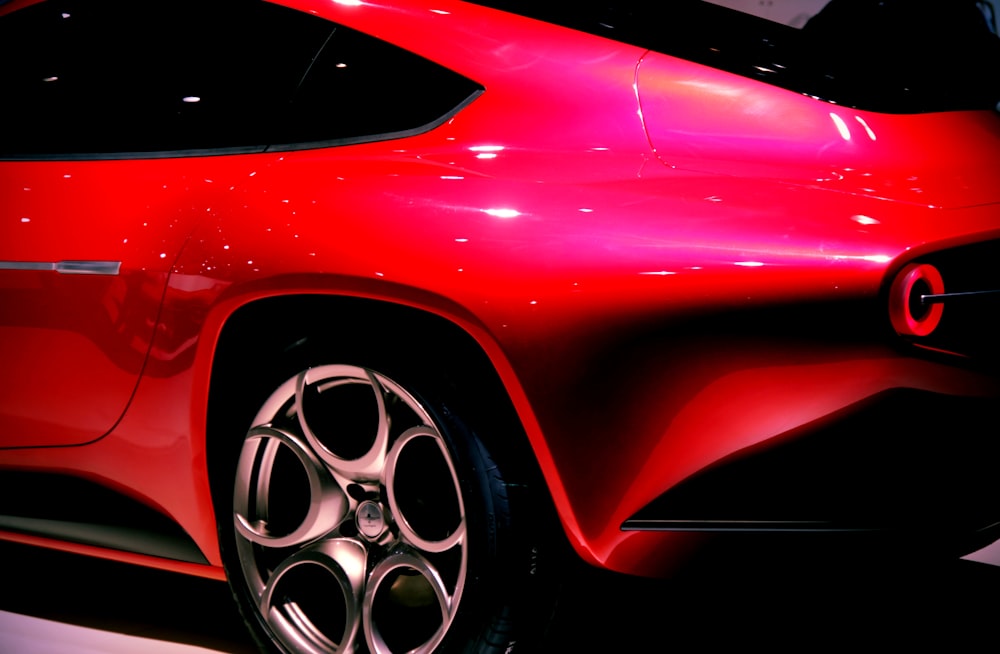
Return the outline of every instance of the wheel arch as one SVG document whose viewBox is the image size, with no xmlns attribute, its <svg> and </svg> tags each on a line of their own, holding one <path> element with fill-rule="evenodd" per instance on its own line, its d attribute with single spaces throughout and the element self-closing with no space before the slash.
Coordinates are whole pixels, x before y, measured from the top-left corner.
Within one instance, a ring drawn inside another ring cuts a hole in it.
<svg viewBox="0 0 1000 654">
<path fill-rule="evenodd" d="M 273 389 L 275 377 L 287 378 L 312 365 L 335 362 L 369 366 L 387 365 L 391 369 L 432 375 L 433 385 L 447 392 L 448 401 L 459 405 L 456 412 L 474 419 L 473 429 L 494 454 L 498 464 L 516 472 L 514 482 L 545 490 L 534 495 L 533 500 L 542 496 L 552 521 L 558 520 L 551 490 L 517 408 L 495 364 L 479 341 L 457 322 L 432 311 L 382 299 L 318 293 L 294 293 L 253 299 L 232 310 L 220 328 L 212 357 L 208 396 L 205 445 L 212 496 L 216 507 L 225 506 L 232 497 L 232 466 L 256 409 Z M 379 357 L 393 357 L 408 346 L 420 346 L 412 361 L 383 363 Z M 437 365 L 420 371 L 414 370 L 432 358 Z"/>
<path fill-rule="evenodd" d="M 346 374 L 379 376 L 386 392 L 407 393 L 415 403 L 413 416 L 393 412 L 403 425 L 422 411 L 415 405 L 425 405 L 431 426 L 458 452 L 452 472 L 464 498 L 479 507 L 468 516 L 469 543 L 476 543 L 475 567 L 470 563 L 468 583 L 472 591 L 445 624 L 449 647 L 467 641 L 485 651 L 499 651 L 517 641 L 538 638 L 551 612 L 569 547 L 552 498 L 510 395 L 484 347 L 457 322 L 426 309 L 373 298 L 314 293 L 278 295 L 252 299 L 228 314 L 220 326 L 211 363 L 205 447 L 212 496 L 218 519 L 220 552 L 231 589 L 252 632 L 263 646 L 289 636 L 261 617 L 252 592 L 262 581 L 247 581 L 257 568 L 240 526 L 234 527 L 233 514 L 239 514 L 243 525 L 257 522 L 233 496 L 237 461 L 240 467 L 237 496 L 246 497 L 261 493 L 247 488 L 261 471 L 247 469 L 246 435 L 256 416 L 284 416 L 285 399 L 273 405 L 272 394 L 298 392 L 289 382 L 305 369 L 324 375 Z M 381 493 L 387 493 L 392 506 L 392 483 L 385 479 Z M 413 427 L 396 440 L 402 443 Z M 259 408 L 268 404 L 276 413 Z"/>
</svg>

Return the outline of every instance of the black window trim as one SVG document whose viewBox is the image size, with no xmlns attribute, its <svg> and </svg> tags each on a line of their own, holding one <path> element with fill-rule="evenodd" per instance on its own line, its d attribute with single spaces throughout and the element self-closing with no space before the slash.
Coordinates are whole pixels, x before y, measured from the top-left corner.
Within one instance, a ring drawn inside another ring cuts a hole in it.
<svg viewBox="0 0 1000 654">
<path fill-rule="evenodd" d="M 57 153 L 13 155 L 0 155 L 0 161 L 9 162 L 32 161 L 78 161 L 194 158 L 286 152 L 323 149 L 402 139 L 427 133 L 448 122 L 485 92 L 483 86 L 479 86 L 468 97 L 442 116 L 423 125 L 405 130 L 352 137 L 314 141 L 250 146 L 177 150 L 98 153 Z"/>
</svg>

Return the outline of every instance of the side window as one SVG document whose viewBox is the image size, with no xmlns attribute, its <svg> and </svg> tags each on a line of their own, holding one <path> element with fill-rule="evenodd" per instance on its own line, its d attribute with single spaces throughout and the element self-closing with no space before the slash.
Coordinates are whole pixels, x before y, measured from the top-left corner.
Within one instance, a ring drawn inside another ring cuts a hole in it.
<svg viewBox="0 0 1000 654">
<path fill-rule="evenodd" d="M 107 158 L 262 151 L 269 146 L 292 147 L 362 138 L 420 128 L 454 109 L 478 86 L 419 57 L 303 12 L 255 0 L 47 0 L 0 16 L 0 114 L 0 158 Z"/>
<path fill-rule="evenodd" d="M 393 45 L 345 27 L 339 27 L 319 55 L 292 99 L 281 142 L 275 142 L 276 150 L 283 144 L 290 147 L 309 142 L 328 142 L 369 140 L 425 129 L 444 120 L 483 89 L 479 85 L 441 66 Z"/>
<path fill-rule="evenodd" d="M 0 92 L 5 100 L 0 107 L 0 125 L 4 126 L 0 155 L 104 155 L 218 148 L 261 148 L 268 144 L 267 121 L 292 92 L 334 26 L 299 12 L 258 2 L 174 0 L 167 2 L 124 0 L 49 0 L 0 17 Z"/>
</svg>

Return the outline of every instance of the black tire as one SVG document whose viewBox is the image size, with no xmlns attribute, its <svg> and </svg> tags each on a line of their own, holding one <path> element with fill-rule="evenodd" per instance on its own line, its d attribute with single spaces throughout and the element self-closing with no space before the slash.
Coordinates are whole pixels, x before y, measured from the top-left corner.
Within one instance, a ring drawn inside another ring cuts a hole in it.
<svg viewBox="0 0 1000 654">
<path fill-rule="evenodd" d="M 487 654 L 525 650 L 536 636 L 554 597 L 538 567 L 541 531 L 514 522 L 511 510 L 525 500 L 507 496 L 510 488 L 524 492 L 524 484 L 509 485 L 484 444 L 432 387 L 418 389 L 419 381 L 405 386 L 382 372 L 357 365 L 327 364 L 307 368 L 279 384 L 258 410 L 239 453 L 230 513 L 220 512 L 223 561 L 240 609 L 262 650 L 292 654 L 310 652 L 476 652 Z"/>
</svg>

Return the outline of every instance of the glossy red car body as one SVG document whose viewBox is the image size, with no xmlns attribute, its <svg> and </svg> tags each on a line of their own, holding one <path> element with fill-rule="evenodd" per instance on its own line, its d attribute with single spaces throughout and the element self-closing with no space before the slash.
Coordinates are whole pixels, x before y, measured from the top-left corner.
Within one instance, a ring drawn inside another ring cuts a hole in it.
<svg viewBox="0 0 1000 654">
<path fill-rule="evenodd" d="M 206 453 L 213 367 L 227 321 L 242 307 L 278 295 L 359 298 L 418 310 L 458 326 L 484 353 L 512 403 L 569 541 L 584 561 L 616 571 L 653 576 L 668 571 L 712 529 L 623 529 L 624 524 L 683 481 L 732 458 L 817 432 L 899 390 L 937 399 L 976 398 L 994 408 L 1000 397 L 995 368 L 901 337 L 890 326 L 888 289 L 902 268 L 936 252 L 1000 239 L 1000 118 L 987 110 L 897 115 L 850 109 L 667 55 L 462 2 L 283 0 L 287 4 L 396 44 L 482 84 L 484 92 L 435 129 L 399 138 L 325 148 L 215 156 L 0 161 L 0 262 L 121 262 L 118 275 L 71 275 L 49 270 L 0 270 L 0 465 L 5 470 L 48 472 L 86 479 L 137 500 L 178 523 L 204 557 L 203 564 L 98 547 L 8 526 L 4 538 L 219 578 L 223 577 Z"/>
</svg>

